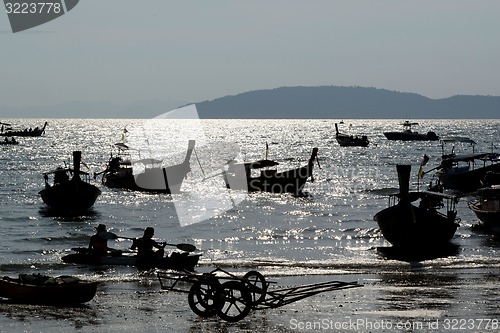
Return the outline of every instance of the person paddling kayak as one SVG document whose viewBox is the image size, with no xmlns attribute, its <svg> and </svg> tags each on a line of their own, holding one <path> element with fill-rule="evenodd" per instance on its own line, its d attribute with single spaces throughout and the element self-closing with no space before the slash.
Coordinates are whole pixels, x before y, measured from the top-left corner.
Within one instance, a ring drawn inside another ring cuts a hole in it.
<svg viewBox="0 0 500 333">
<path fill-rule="evenodd" d="M 159 243 L 152 239 L 154 235 L 154 228 L 148 226 L 144 231 L 144 233 L 142 237 L 133 240 L 133 243 L 130 249 L 133 250 L 137 249 L 138 253 L 138 257 L 161 258 L 164 256 L 164 251 L 165 243 Z M 156 251 L 152 248 L 157 248 L 158 250 Z"/>
<path fill-rule="evenodd" d="M 115 254 L 121 253 L 121 251 L 108 247 L 108 240 L 111 239 L 115 240 L 120 237 L 111 232 L 107 231 L 105 224 L 99 224 L 96 228 L 96 233 L 90 239 L 88 248 L 93 254 L 100 255 L 107 255 L 108 253 Z"/>
</svg>

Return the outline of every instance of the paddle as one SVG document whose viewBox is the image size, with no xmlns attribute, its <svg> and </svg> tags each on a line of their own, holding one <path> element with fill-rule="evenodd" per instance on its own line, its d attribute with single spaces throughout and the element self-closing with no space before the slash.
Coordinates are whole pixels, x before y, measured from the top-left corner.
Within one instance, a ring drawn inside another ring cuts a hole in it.
<svg viewBox="0 0 500 333">
<path fill-rule="evenodd" d="M 175 244 L 163 243 L 163 244 L 171 246 L 174 246 L 179 249 L 186 252 L 192 252 L 196 250 L 196 248 L 194 245 L 185 243 Z M 120 238 L 129 240 L 133 240 L 137 239 L 135 238 L 119 236 L 117 237 Z"/>
</svg>

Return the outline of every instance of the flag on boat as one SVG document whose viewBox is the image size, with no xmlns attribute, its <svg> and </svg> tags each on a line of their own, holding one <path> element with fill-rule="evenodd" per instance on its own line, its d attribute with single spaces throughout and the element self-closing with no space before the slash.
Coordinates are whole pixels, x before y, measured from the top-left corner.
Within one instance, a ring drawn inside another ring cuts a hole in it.
<svg viewBox="0 0 500 333">
<path fill-rule="evenodd" d="M 429 158 L 425 153 L 420 164 L 420 166 L 418 174 L 418 179 L 420 180 L 422 179 L 424 175 L 423 166 L 425 166 L 429 160 Z"/>
</svg>

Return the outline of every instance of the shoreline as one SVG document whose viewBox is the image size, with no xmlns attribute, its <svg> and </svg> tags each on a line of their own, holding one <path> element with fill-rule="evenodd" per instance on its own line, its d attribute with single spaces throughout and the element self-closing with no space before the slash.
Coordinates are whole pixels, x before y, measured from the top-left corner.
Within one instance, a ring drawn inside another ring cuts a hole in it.
<svg viewBox="0 0 500 333">
<path fill-rule="evenodd" d="M 99 286 L 97 296 L 84 306 L 63 307 L 17 304 L 5 302 L 0 303 L 0 326 L 3 331 L 12 333 L 23 332 L 209 332 L 225 333 L 234 332 L 312 332 L 316 331 L 337 332 L 389 332 L 398 331 L 427 332 L 442 332 L 464 324 L 476 331 L 498 331 L 500 312 L 496 304 L 500 293 L 498 286 L 500 281 L 499 268 L 490 271 L 486 269 L 457 272 L 445 276 L 431 272 L 413 272 L 386 274 L 311 277 L 305 276 L 274 279 L 279 283 L 269 288 L 276 288 L 330 280 L 357 281 L 364 287 L 322 293 L 281 307 L 263 310 L 253 310 L 241 321 L 230 324 L 217 317 L 201 318 L 191 311 L 187 301 L 187 294 L 161 290 L 158 281 L 147 280 L 132 282 L 106 282 Z"/>
</svg>

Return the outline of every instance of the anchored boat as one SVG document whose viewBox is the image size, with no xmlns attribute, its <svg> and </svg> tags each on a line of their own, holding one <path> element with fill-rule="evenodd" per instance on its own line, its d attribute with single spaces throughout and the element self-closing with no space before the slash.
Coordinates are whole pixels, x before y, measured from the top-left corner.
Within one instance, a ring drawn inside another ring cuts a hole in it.
<svg viewBox="0 0 500 333">
<path fill-rule="evenodd" d="M 250 192 L 260 191 L 276 193 L 293 193 L 297 195 L 302 194 L 302 190 L 308 178 L 313 176 L 313 171 L 314 161 L 316 160 L 319 167 L 319 163 L 317 155 L 318 148 L 313 148 L 312 153 L 307 165 L 294 169 L 289 170 L 282 172 L 277 172 L 275 167 L 280 163 L 270 160 L 262 160 L 250 162 L 236 163 L 229 164 L 227 171 L 223 173 L 227 188 L 240 190 L 244 189 Z M 256 176 L 252 172 L 260 170 L 260 174 Z"/>
<path fill-rule="evenodd" d="M 382 210 L 375 215 L 374 219 L 378 224 L 382 233 L 386 240 L 395 246 L 402 248 L 437 247 L 445 245 L 454 235 L 459 225 L 457 216 L 456 205 L 458 201 L 457 196 L 429 191 L 409 192 L 409 184 L 411 165 L 397 165 L 400 192 L 389 197 L 389 207 Z M 445 207 L 445 214 L 438 210 Z M 419 201 L 418 206 L 411 203 Z"/>
<path fill-rule="evenodd" d="M 60 167 L 53 171 L 44 173 L 45 184 L 45 188 L 39 192 L 43 201 L 47 205 L 50 210 L 65 213 L 77 213 L 86 211 L 93 206 L 97 198 L 102 192 L 94 185 L 90 184 L 90 179 L 89 174 L 80 170 L 81 156 L 81 151 L 73 151 L 73 169 Z M 49 185 L 49 176 L 53 176 L 53 185 Z M 82 180 L 81 176 L 85 177 Z"/>
<path fill-rule="evenodd" d="M 28 128 L 16 130 L 12 128 L 10 124 L 4 123 L 0 123 L 2 125 L 0 131 L 0 136 L 13 137 L 13 136 L 34 137 L 42 136 L 45 132 L 45 129 L 48 124 L 46 121 L 42 127 Z"/>
<path fill-rule="evenodd" d="M 336 139 L 340 146 L 346 147 L 347 146 L 357 146 L 366 147 L 369 145 L 369 141 L 367 137 L 368 136 L 362 135 L 364 136 L 356 136 L 339 133 L 338 126 L 335 122 L 336 135 Z"/>
<path fill-rule="evenodd" d="M 144 166 L 144 172 L 135 174 L 133 172 L 133 167 L 129 152 L 130 147 L 122 143 L 115 144 L 119 151 L 117 155 L 111 157 L 105 170 L 98 174 L 102 174 L 102 183 L 106 186 L 112 188 L 119 188 L 132 190 L 145 191 L 168 193 L 179 193 L 183 181 L 187 174 L 191 171 L 190 164 L 190 158 L 195 146 L 195 140 L 190 140 L 184 161 L 179 164 L 166 167 L 162 167 L 163 161 L 155 159 L 143 159 L 132 162 L 135 164 Z"/>
<path fill-rule="evenodd" d="M 420 125 L 415 122 L 406 121 L 401 124 L 403 127 L 403 131 L 399 132 L 384 132 L 384 136 L 389 140 L 415 141 L 435 141 L 439 139 L 435 132 L 430 131 L 426 134 L 415 132 L 417 131 L 412 131 L 412 126 Z"/>
</svg>

